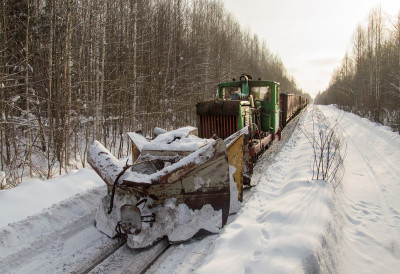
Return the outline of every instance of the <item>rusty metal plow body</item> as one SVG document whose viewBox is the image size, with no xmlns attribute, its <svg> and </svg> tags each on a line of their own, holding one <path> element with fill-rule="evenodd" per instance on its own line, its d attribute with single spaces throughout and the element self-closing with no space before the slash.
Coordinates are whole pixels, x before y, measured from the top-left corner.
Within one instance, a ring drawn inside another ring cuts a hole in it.
<svg viewBox="0 0 400 274">
<path fill-rule="evenodd" d="M 120 220 L 124 231 L 128 237 L 127 244 L 133 248 L 141 248 L 149 246 L 166 235 L 171 242 L 180 242 L 207 233 L 215 233 L 226 224 L 229 212 L 230 200 L 229 169 L 226 146 L 222 140 L 208 140 L 207 144 L 193 152 L 186 152 L 165 149 L 148 151 L 143 155 L 143 147 L 135 164 L 122 175 L 116 183 L 115 194 L 113 198 L 114 208 L 110 214 L 107 212 L 109 208 L 113 183 L 125 165 L 109 153 L 100 143 L 96 142 L 90 147 L 88 155 L 88 162 L 106 183 L 109 189 L 108 194 L 102 199 L 96 214 L 96 226 L 103 232 L 111 237 L 116 235 L 116 229 Z M 142 221 L 140 224 L 136 223 L 139 215 Z"/>
</svg>

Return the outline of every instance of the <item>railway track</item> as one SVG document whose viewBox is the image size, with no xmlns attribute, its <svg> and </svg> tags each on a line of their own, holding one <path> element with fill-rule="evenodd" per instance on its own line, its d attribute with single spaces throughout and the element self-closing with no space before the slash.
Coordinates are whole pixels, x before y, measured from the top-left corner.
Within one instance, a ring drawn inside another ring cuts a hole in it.
<svg viewBox="0 0 400 274">
<path fill-rule="evenodd" d="M 100 264 L 115 252 L 123 246 L 126 242 L 126 240 L 121 240 L 123 241 L 120 241 L 111 248 L 111 249 L 106 252 L 102 254 L 97 258 L 96 257 L 92 265 L 80 273 L 84 274 L 88 273 Z"/>
<path fill-rule="evenodd" d="M 170 260 L 169 256 L 173 257 L 176 250 L 182 248 L 187 249 L 186 253 L 198 253 L 197 257 L 205 258 L 207 250 L 202 244 L 196 245 L 199 241 L 204 240 L 210 242 L 205 245 L 211 245 L 217 236 L 217 234 L 202 238 L 190 240 L 182 244 L 183 245 L 177 244 L 171 245 L 167 239 L 165 238 L 148 248 L 140 250 L 133 250 L 125 245 L 125 241 L 114 244 L 110 249 L 110 250 L 93 259 L 90 266 L 74 273 L 80 273 L 84 274 L 89 273 L 128 273 L 132 274 L 153 273 L 158 273 L 158 267 L 163 261 Z M 248 200 L 251 194 L 250 188 L 244 189 L 244 201 Z M 232 223 L 237 215 L 230 215 L 227 224 Z M 196 261 L 196 258 L 189 258 Z M 161 262 L 157 262 L 160 258 Z"/>
<path fill-rule="evenodd" d="M 110 250 L 97 257 L 96 259 L 92 259 L 91 265 L 81 270 L 73 273 L 128 273 L 132 274 L 153 273 L 159 273 L 159 268 L 165 261 L 178 260 L 176 264 L 178 265 L 182 263 L 180 260 L 184 261 L 186 260 L 189 265 L 193 260 L 193 264 L 202 259 L 207 255 L 208 248 L 204 246 L 212 245 L 218 235 L 214 234 L 203 238 L 190 240 L 181 244 L 170 244 L 168 240 L 165 238 L 148 248 L 140 250 L 131 250 L 124 242 L 113 244 Z M 181 258 L 181 255 L 175 255 L 183 250 L 186 250 L 182 253 L 190 253 L 195 254 L 194 257 L 189 257 Z M 251 188 L 245 189 L 243 197 L 245 201 L 251 196 Z M 228 224 L 235 220 L 236 215 L 230 215 L 228 219 Z M 205 243 L 198 243 L 202 241 Z"/>
<path fill-rule="evenodd" d="M 108 251 L 95 259 L 92 264 L 76 272 L 77 273 L 116 273 L 129 273 L 136 274 L 145 273 L 159 257 L 171 246 L 167 239 L 163 239 L 151 247 L 140 250 L 133 250 L 127 247 L 124 241 L 117 243 Z"/>
<path fill-rule="evenodd" d="M 152 267 L 151 273 L 157 272 L 157 266 L 152 266 L 157 264 L 157 260 L 162 256 L 166 257 L 161 260 L 168 260 L 168 256 L 175 252 L 177 246 L 189 248 L 197 250 L 197 247 L 193 244 L 204 239 L 210 238 L 210 244 L 216 236 L 215 234 L 205 238 L 189 240 L 181 245 L 177 244 L 171 245 L 166 237 L 151 247 L 139 250 L 133 250 L 128 247 L 125 240 L 117 242 L 117 240 L 104 252 L 87 261 L 85 265 L 73 272 L 74 273 L 80 273 L 84 274 L 91 273 L 127 273 L 138 274 L 145 273 Z M 244 191 L 244 199 L 247 200 L 250 195 L 250 187 Z M 228 224 L 232 222 L 235 218 L 235 214 L 228 217 Z M 191 250 L 187 252 L 197 253 Z"/>
</svg>

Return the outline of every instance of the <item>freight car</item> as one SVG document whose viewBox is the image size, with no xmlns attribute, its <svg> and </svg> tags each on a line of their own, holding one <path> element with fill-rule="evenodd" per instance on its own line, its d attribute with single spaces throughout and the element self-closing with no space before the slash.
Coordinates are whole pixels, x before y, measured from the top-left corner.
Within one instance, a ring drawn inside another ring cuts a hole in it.
<svg viewBox="0 0 400 274">
<path fill-rule="evenodd" d="M 281 113 L 280 120 L 280 126 L 281 128 L 285 127 L 288 122 L 298 114 L 301 110 L 307 106 L 308 102 L 308 98 L 299 95 L 286 93 L 281 93 L 280 96 Z"/>
</svg>

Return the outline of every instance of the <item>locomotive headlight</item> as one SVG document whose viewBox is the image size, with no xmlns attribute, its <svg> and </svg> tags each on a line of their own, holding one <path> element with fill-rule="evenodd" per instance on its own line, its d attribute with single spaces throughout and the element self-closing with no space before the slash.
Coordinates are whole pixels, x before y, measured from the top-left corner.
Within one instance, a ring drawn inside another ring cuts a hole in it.
<svg viewBox="0 0 400 274">
<path fill-rule="evenodd" d="M 122 206 L 121 207 L 121 227 L 124 232 L 128 234 L 134 234 L 140 233 L 140 232 L 142 228 L 141 211 L 140 210 L 137 206 L 126 204 Z"/>
<path fill-rule="evenodd" d="M 240 75 L 240 81 L 243 82 L 247 82 L 248 81 L 248 77 L 246 75 L 242 75 L 241 77 Z"/>
</svg>

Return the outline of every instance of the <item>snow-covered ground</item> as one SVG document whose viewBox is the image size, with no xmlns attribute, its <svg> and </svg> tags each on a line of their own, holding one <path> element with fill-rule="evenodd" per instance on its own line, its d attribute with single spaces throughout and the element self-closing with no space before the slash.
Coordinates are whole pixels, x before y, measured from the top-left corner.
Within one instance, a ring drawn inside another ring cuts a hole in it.
<svg viewBox="0 0 400 274">
<path fill-rule="evenodd" d="M 400 269 L 400 196 L 400 136 L 386 128 L 354 115 L 340 111 L 333 107 L 318 106 L 328 121 L 339 119 L 342 132 L 347 144 L 347 156 L 344 163 L 345 169 L 343 180 L 336 190 L 326 181 L 311 181 L 312 173 L 310 166 L 311 147 L 300 130 L 295 131 L 289 141 L 278 156 L 275 163 L 264 171 L 252 196 L 243 208 L 235 222 L 229 225 L 216 242 L 215 247 L 205 263 L 198 271 L 202 273 L 233 272 L 258 273 L 313 273 L 317 272 L 344 273 L 398 273 Z M 299 124 L 309 130 L 312 125 L 309 108 Z"/>
<path fill-rule="evenodd" d="M 250 197 L 237 215 L 232 216 L 231 223 L 222 230 L 220 234 L 185 244 L 176 245 L 161 257 L 155 268 L 150 269 L 149 273 L 218 273 L 328 273 L 399 273 L 400 264 L 400 136 L 389 129 L 354 115 L 338 110 L 332 106 L 317 106 L 329 122 L 340 118 L 340 129 L 347 144 L 347 154 L 344 164 L 345 169 L 341 183 L 336 189 L 329 182 L 312 180 L 312 147 L 300 128 L 312 131 L 311 105 L 302 115 L 293 134 L 274 159 L 263 157 L 256 166 L 252 183 L 258 185 L 251 189 Z M 96 230 L 93 225 L 93 216 L 96 204 L 106 191 L 104 184 L 92 169 L 83 169 L 59 178 L 43 182 L 36 180 L 26 182 L 14 189 L 0 191 L 0 265 L 3 273 L 54 273 L 79 272 L 83 264 L 87 264 L 91 255 L 103 252 L 110 245 L 116 243 Z M 109 265 L 117 267 L 106 272 L 120 273 L 132 268 L 130 260 L 116 260 Z"/>
</svg>

